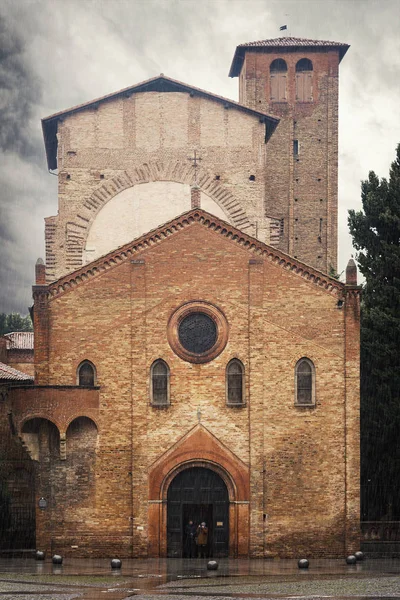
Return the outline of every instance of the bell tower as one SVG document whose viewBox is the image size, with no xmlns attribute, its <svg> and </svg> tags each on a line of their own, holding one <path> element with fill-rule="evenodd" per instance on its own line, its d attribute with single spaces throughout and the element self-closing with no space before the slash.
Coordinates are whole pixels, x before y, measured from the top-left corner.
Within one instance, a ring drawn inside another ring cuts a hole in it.
<svg viewBox="0 0 400 600">
<path fill-rule="evenodd" d="M 279 248 L 286 252 L 326 273 L 337 269 L 338 157 L 338 81 L 339 63 L 349 48 L 348 44 L 288 37 L 266 40 L 239 45 L 236 49 L 229 76 L 239 78 L 239 102 L 249 107 L 280 118 L 280 123 L 266 146 L 265 203 L 265 216 L 279 219 L 281 224 Z"/>
</svg>

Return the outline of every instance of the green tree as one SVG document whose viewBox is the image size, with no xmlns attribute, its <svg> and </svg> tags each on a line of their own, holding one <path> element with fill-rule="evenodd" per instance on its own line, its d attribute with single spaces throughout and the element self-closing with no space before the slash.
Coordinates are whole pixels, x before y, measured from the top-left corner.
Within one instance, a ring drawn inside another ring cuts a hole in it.
<svg viewBox="0 0 400 600">
<path fill-rule="evenodd" d="M 23 316 L 18 313 L 0 313 L 0 335 L 3 335 L 7 333 L 18 331 L 33 331 L 32 323 L 31 319 L 29 315 Z"/>
<path fill-rule="evenodd" d="M 388 519 L 400 519 L 400 444 L 399 440 L 400 422 L 400 370 L 399 366 L 400 342 L 400 143 L 396 159 L 391 165 L 389 181 L 378 178 L 374 172 L 370 172 L 368 180 L 362 182 L 362 212 L 349 211 L 349 226 L 355 248 L 358 252 L 356 257 L 361 271 L 365 278 L 361 309 L 361 460 L 362 516 L 363 520 Z"/>
</svg>

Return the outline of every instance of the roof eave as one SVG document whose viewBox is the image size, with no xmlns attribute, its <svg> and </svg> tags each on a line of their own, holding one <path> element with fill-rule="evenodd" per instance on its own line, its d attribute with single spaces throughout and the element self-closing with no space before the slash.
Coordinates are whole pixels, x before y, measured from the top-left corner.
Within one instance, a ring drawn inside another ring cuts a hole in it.
<svg viewBox="0 0 400 600">
<path fill-rule="evenodd" d="M 124 260 L 131 260 L 133 255 L 137 255 L 170 236 L 172 232 L 179 232 L 183 226 L 196 222 L 204 224 L 213 224 L 209 231 L 218 232 L 236 241 L 242 247 L 253 248 L 258 256 L 273 257 L 273 262 L 281 264 L 293 271 L 300 273 L 319 287 L 334 288 L 341 293 L 345 290 L 345 284 L 325 273 L 247 234 L 222 219 L 200 208 L 190 210 L 159 226 L 126 244 L 113 250 L 72 272 L 67 274 L 48 284 L 49 299 L 56 297 L 60 294 L 76 289 L 76 285 L 87 282 L 88 278 L 100 275 L 105 271 L 104 267 L 111 268 L 120 264 Z"/>
<path fill-rule="evenodd" d="M 299 49 L 305 49 L 313 51 L 322 51 L 336 49 L 339 53 L 339 64 L 350 47 L 350 45 L 345 44 L 338 46 L 333 44 L 330 46 L 309 46 L 300 44 L 296 46 L 277 45 L 273 46 L 250 46 L 242 45 L 237 47 L 232 61 L 229 73 L 229 78 L 238 77 L 241 71 L 246 51 L 251 52 L 271 52 L 280 49 L 286 52 L 292 52 Z"/>
<path fill-rule="evenodd" d="M 58 121 L 68 116 L 86 109 L 96 108 L 100 102 L 104 102 L 115 99 L 122 96 L 126 97 L 142 91 L 151 91 L 147 89 L 155 84 L 159 84 L 162 88 L 163 83 L 169 86 L 175 87 L 179 90 L 184 92 L 196 94 L 224 104 L 262 119 L 268 126 L 268 131 L 273 131 L 279 122 L 278 118 L 272 117 L 266 113 L 252 109 L 246 106 L 227 98 L 212 93 L 207 91 L 164 76 L 158 76 L 116 92 L 53 114 L 46 118 L 42 119 L 42 127 L 46 150 L 47 161 L 49 170 L 53 170 L 57 168 L 57 127 Z"/>
</svg>

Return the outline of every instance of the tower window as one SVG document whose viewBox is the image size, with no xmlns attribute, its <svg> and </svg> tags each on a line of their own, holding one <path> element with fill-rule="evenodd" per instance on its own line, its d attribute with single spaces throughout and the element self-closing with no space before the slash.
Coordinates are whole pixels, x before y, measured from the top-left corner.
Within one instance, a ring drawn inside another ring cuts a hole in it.
<svg viewBox="0 0 400 600">
<path fill-rule="evenodd" d="M 250 175 L 249 178 L 250 181 L 255 181 L 256 177 L 255 179 L 255 175 Z"/>
<path fill-rule="evenodd" d="M 297 363 L 295 369 L 295 404 L 299 405 L 314 406 L 315 404 L 315 367 L 311 360 L 307 358 L 302 358 Z"/>
<path fill-rule="evenodd" d="M 84 387 L 91 387 L 95 386 L 95 368 L 93 364 L 89 361 L 85 360 L 79 365 L 78 370 L 78 385 Z"/>
<path fill-rule="evenodd" d="M 151 403 L 155 406 L 160 407 L 169 405 L 169 367 L 163 360 L 159 359 L 154 362 L 151 367 Z"/>
<path fill-rule="evenodd" d="M 287 102 L 287 66 L 286 62 L 282 59 L 275 59 L 270 66 L 270 100 L 273 102 Z"/>
<path fill-rule="evenodd" d="M 293 140 L 293 152 L 294 156 L 298 156 L 299 154 L 299 144 L 298 140 Z"/>
<path fill-rule="evenodd" d="M 296 72 L 306 72 L 313 71 L 313 65 L 311 60 L 304 58 L 300 60 L 299 60 L 296 65 Z"/>
<path fill-rule="evenodd" d="M 244 365 L 237 359 L 232 359 L 228 364 L 226 370 L 227 404 L 236 406 L 244 404 Z"/>
<path fill-rule="evenodd" d="M 301 102 L 313 102 L 313 67 L 312 63 L 309 59 L 303 58 L 297 62 L 296 67 L 296 101 Z"/>
</svg>

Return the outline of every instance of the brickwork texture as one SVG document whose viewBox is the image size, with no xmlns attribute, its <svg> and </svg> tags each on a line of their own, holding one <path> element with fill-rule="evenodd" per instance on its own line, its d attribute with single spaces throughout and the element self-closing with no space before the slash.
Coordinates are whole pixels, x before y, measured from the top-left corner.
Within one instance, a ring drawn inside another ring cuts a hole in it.
<svg viewBox="0 0 400 600">
<path fill-rule="evenodd" d="M 29 455 L 35 482 L 37 548 L 70 556 L 165 556 L 168 551 L 168 489 L 175 476 L 189 466 L 213 469 L 226 485 L 229 499 L 229 555 L 256 557 L 342 556 L 359 549 L 359 288 L 326 275 L 337 263 L 337 157 L 339 49 L 268 49 L 245 52 L 238 83 L 242 107 L 190 88 L 161 91 L 153 81 L 152 88 L 113 96 L 54 118 L 58 143 L 59 213 L 46 219 L 46 266 L 39 264 L 34 295 L 35 385 L 10 389 L 2 411 L 13 416 L 12 443 L 19 447 L 19 461 Z M 178 316 L 193 304 L 208 306 L 223 330 L 221 347 L 204 360 L 176 351 Z M 302 357 L 313 363 L 315 403 L 303 406 L 296 402 L 295 368 Z M 233 406 L 227 403 L 227 364 L 234 358 L 243 364 L 243 403 Z M 161 359 L 168 368 L 168 403 L 158 407 L 152 397 L 152 365 Z M 287 64 L 284 99 L 272 97 L 271 63 L 280 58 Z M 300 103 L 296 90 L 296 66 L 303 57 L 312 62 L 312 72 L 307 74 L 309 96 Z M 85 361 L 93 366 L 93 386 L 79 385 L 79 368 Z M 189 212 L 171 216 L 172 202 Z M 48 501 L 45 511 L 37 508 L 40 497 Z M 194 149 L 201 160 L 194 166 Z"/>
</svg>

